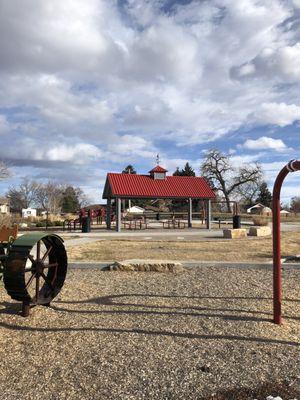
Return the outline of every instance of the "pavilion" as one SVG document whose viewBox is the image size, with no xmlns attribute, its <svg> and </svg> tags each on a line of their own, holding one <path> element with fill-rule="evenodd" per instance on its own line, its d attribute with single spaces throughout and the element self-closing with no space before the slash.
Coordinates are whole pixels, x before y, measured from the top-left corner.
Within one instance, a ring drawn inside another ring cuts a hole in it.
<svg viewBox="0 0 300 400">
<path fill-rule="evenodd" d="M 103 199 L 107 199 L 107 207 L 106 218 L 107 228 L 111 229 L 111 211 L 112 200 L 116 201 L 116 231 L 121 232 L 121 203 L 123 199 L 187 199 L 189 203 L 188 212 L 188 227 L 192 227 L 192 204 L 193 200 L 201 200 L 205 202 L 206 208 L 206 226 L 209 230 L 211 226 L 211 200 L 215 199 L 216 195 L 208 183 L 205 178 L 188 176 L 167 176 L 167 170 L 158 165 L 150 171 L 148 175 L 116 173 L 108 173 L 103 193 Z"/>
</svg>

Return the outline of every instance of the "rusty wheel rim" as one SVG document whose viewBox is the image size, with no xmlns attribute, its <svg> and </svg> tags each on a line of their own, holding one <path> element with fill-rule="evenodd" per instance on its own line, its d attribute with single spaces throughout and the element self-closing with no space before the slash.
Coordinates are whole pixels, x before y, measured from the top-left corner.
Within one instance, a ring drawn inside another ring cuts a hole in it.
<svg viewBox="0 0 300 400">
<path fill-rule="evenodd" d="M 4 279 L 5 287 L 8 293 L 13 299 L 27 302 L 34 305 L 41 304 L 49 304 L 60 291 L 64 283 L 67 271 L 67 255 L 62 241 L 54 235 L 49 235 L 42 238 L 32 245 L 27 247 L 13 246 L 8 255 L 4 272 Z"/>
</svg>

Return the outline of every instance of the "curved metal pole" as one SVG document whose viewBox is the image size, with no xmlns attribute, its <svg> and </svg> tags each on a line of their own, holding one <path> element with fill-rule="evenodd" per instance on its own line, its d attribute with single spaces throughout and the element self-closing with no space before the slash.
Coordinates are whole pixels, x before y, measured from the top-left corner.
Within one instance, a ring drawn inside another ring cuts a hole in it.
<svg viewBox="0 0 300 400">
<path fill-rule="evenodd" d="M 274 323 L 278 324 L 282 324 L 282 312 L 281 308 L 282 298 L 282 288 L 281 265 L 281 254 L 280 231 L 280 195 L 282 184 L 285 178 L 289 172 L 300 170 L 300 161 L 295 160 L 291 160 L 279 173 L 274 184 L 273 193 L 272 208 L 273 222 L 273 307 Z"/>
</svg>

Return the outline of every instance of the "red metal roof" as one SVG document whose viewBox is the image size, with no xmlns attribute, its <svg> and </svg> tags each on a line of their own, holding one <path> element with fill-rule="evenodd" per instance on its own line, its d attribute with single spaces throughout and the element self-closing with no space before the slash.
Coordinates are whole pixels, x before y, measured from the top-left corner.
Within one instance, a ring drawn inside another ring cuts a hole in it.
<svg viewBox="0 0 300 400">
<path fill-rule="evenodd" d="M 159 172 L 163 172 L 161 173 L 165 172 L 169 172 L 167 170 L 162 167 L 158 165 L 155 167 L 150 171 L 148 172 L 150 173 Z"/>
<path fill-rule="evenodd" d="M 215 198 L 215 194 L 205 179 L 201 177 L 173 176 L 168 176 L 164 179 L 160 180 L 147 175 L 132 174 L 108 173 L 106 182 L 103 194 L 103 198 L 114 197 L 147 198 L 208 198 L 212 199 Z"/>
</svg>

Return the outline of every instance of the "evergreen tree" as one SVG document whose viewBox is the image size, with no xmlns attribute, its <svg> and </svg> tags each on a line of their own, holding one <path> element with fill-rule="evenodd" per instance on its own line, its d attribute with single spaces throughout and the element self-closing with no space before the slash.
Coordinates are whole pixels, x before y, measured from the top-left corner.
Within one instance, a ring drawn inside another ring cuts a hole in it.
<svg viewBox="0 0 300 400">
<path fill-rule="evenodd" d="M 122 174 L 136 174 L 136 171 L 133 166 L 129 164 L 129 165 L 126 166 L 122 172 Z"/>
<path fill-rule="evenodd" d="M 181 176 L 182 175 L 180 169 L 179 171 L 179 167 L 176 167 L 176 170 L 173 174 L 173 176 Z"/>
<path fill-rule="evenodd" d="M 195 172 L 193 168 L 192 168 L 188 162 L 187 162 L 184 167 L 184 168 L 180 170 L 178 166 L 173 174 L 173 176 L 195 176 Z"/>
<path fill-rule="evenodd" d="M 195 176 L 195 172 L 193 168 L 190 166 L 188 162 L 187 162 L 184 167 L 182 171 L 182 176 Z"/>
<path fill-rule="evenodd" d="M 271 207 L 272 201 L 272 195 L 268 188 L 267 184 L 266 182 L 262 182 L 260 185 L 259 190 L 259 194 L 256 200 L 256 202 L 258 202 L 268 207 Z"/>
<path fill-rule="evenodd" d="M 66 187 L 62 195 L 61 205 L 62 209 L 62 212 L 69 213 L 76 213 L 80 207 L 80 203 L 78 198 L 78 194 L 75 188 L 71 186 L 67 186 L 69 187 Z"/>
</svg>

